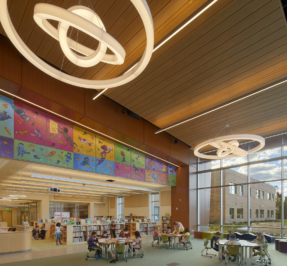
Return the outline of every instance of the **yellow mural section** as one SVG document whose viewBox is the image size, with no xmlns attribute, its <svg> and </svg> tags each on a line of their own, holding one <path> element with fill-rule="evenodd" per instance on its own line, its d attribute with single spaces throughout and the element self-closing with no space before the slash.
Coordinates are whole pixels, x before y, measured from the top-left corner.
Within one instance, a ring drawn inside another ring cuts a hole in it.
<svg viewBox="0 0 287 266">
<path fill-rule="evenodd" d="M 96 136 L 96 158 L 102 158 L 106 160 L 113 161 L 114 161 L 114 142 L 100 136 Z"/>
<path fill-rule="evenodd" d="M 76 144 L 74 150 L 75 153 L 79 153 L 81 154 L 90 156 L 95 157 L 95 134 L 92 133 L 80 128 L 76 126 L 74 126 L 73 129 L 73 140 L 75 143 Z"/>
</svg>

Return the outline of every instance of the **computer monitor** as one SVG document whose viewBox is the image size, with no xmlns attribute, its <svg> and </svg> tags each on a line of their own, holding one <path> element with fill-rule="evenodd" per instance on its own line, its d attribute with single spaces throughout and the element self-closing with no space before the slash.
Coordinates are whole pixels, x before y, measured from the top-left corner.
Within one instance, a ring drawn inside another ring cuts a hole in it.
<svg viewBox="0 0 287 266">
<path fill-rule="evenodd" d="M 8 231 L 12 231 L 15 232 L 16 230 L 16 228 L 9 228 Z"/>
</svg>

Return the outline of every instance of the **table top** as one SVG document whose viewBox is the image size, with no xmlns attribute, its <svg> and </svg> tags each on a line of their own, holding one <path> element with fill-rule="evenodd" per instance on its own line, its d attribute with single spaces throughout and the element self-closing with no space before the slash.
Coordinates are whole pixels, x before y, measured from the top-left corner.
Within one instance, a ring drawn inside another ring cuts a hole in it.
<svg viewBox="0 0 287 266">
<path fill-rule="evenodd" d="M 262 245 L 263 244 L 254 243 L 256 242 L 251 242 L 244 240 L 240 240 L 237 242 L 240 242 L 241 246 L 244 247 L 258 247 Z M 219 240 L 219 245 L 225 245 L 225 243 L 229 240 Z"/>
<path fill-rule="evenodd" d="M 111 244 L 115 244 L 116 240 L 115 238 L 111 239 L 99 239 L 99 243 L 101 244 L 105 244 L 107 245 Z M 126 239 L 125 243 L 131 243 L 135 242 L 135 239 Z"/>
<path fill-rule="evenodd" d="M 160 236 L 165 235 L 171 237 L 181 237 L 184 235 L 182 234 L 159 234 Z"/>
</svg>

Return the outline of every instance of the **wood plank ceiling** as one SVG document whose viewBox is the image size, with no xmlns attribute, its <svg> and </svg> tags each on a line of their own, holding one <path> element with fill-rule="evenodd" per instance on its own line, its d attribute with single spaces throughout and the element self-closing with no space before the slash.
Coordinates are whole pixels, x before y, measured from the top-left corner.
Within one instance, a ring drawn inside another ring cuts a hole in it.
<svg viewBox="0 0 287 266">
<path fill-rule="evenodd" d="M 259 1 L 245 0 L 219 0 L 219 1 L 153 54 L 151 62 L 146 69 L 137 79 L 119 88 L 106 90 L 105 95 L 161 128 L 171 125 L 253 91 L 285 77 L 287 68 L 287 36 L 286 21 L 279 0 L 263 0 Z M 101 63 L 88 69 L 77 67 L 64 58 L 59 43 L 46 34 L 33 22 L 33 8 L 36 3 L 45 1 L 31 0 L 8 0 L 9 10 L 12 21 L 19 34 L 31 50 L 44 59 L 74 76 L 89 79 L 106 79 L 115 77 L 126 70 L 141 57 L 145 47 L 145 34 L 142 22 L 129 0 L 81 0 L 82 4 L 93 8 L 101 18 L 108 32 L 122 44 L 127 54 L 124 64 L 120 66 L 107 65 Z M 217 136 L 228 122 L 230 128 L 223 133 L 252 133 L 266 136 L 287 130 L 286 84 L 203 117 L 181 125 L 167 131 L 192 147 L 206 139 Z M 155 43 L 160 41 L 209 0 L 148 0 L 155 26 Z M 99 43 L 83 33 L 69 30 L 72 38 L 89 47 L 95 49 Z M 77 0 L 47 0 L 46 2 L 66 9 L 80 2 Z M 6 35 L 1 27 L 0 34 Z"/>
</svg>

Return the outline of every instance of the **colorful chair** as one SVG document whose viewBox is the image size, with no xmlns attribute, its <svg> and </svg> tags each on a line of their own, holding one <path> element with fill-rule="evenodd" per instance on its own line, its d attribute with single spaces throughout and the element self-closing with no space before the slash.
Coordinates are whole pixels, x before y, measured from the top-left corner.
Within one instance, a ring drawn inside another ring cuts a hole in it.
<svg viewBox="0 0 287 266">
<path fill-rule="evenodd" d="M 269 253 L 268 252 L 268 244 L 265 244 L 263 248 L 259 248 L 261 249 L 259 251 L 255 251 L 256 253 L 256 254 L 260 256 L 259 260 L 256 261 L 256 264 L 259 265 L 266 265 L 270 264 L 271 266 L 271 258 Z"/>
<path fill-rule="evenodd" d="M 90 252 L 95 252 L 96 255 L 97 253 L 100 257 L 102 254 L 102 249 L 100 248 L 91 248 L 90 249 L 89 244 L 87 240 L 88 246 L 88 251 L 86 255 L 86 259 L 87 261 L 90 257 L 89 256 Z M 95 256 L 93 258 L 97 259 Z"/>
<path fill-rule="evenodd" d="M 201 252 L 201 256 L 204 256 L 212 258 L 212 256 L 217 256 L 217 254 L 208 254 L 208 250 L 210 250 L 213 248 L 209 247 L 208 246 L 209 241 L 208 239 L 204 239 L 204 248 Z M 203 254 L 205 250 L 206 254 L 205 255 Z"/>
<path fill-rule="evenodd" d="M 241 255 L 239 251 L 239 246 L 237 245 L 227 245 L 227 250 L 225 258 L 225 265 L 229 263 L 230 259 L 229 261 L 229 256 L 231 256 L 238 259 L 239 263 L 240 266 L 242 264 Z"/>
<path fill-rule="evenodd" d="M 142 239 L 139 244 L 140 244 L 140 247 L 138 248 L 133 248 L 136 250 L 140 250 L 138 251 L 142 254 L 140 254 L 142 259 L 144 255 L 144 252 L 142 248 Z"/>
<path fill-rule="evenodd" d="M 123 255 L 123 259 L 127 262 L 127 260 L 125 250 L 125 244 L 116 244 L 115 247 L 116 251 L 115 256 L 116 259 L 118 255 Z M 115 259 L 115 261 L 114 264 L 116 261 Z"/>
<path fill-rule="evenodd" d="M 153 235 L 153 239 L 151 244 L 152 248 L 154 246 L 154 242 L 157 241 L 157 245 L 159 245 L 159 237 L 154 237 Z"/>
<path fill-rule="evenodd" d="M 162 244 L 166 244 L 164 245 L 168 244 L 168 247 L 171 248 L 169 243 L 169 239 L 167 235 L 162 235 L 161 238 L 161 240 L 159 248 L 161 249 Z"/>
</svg>

